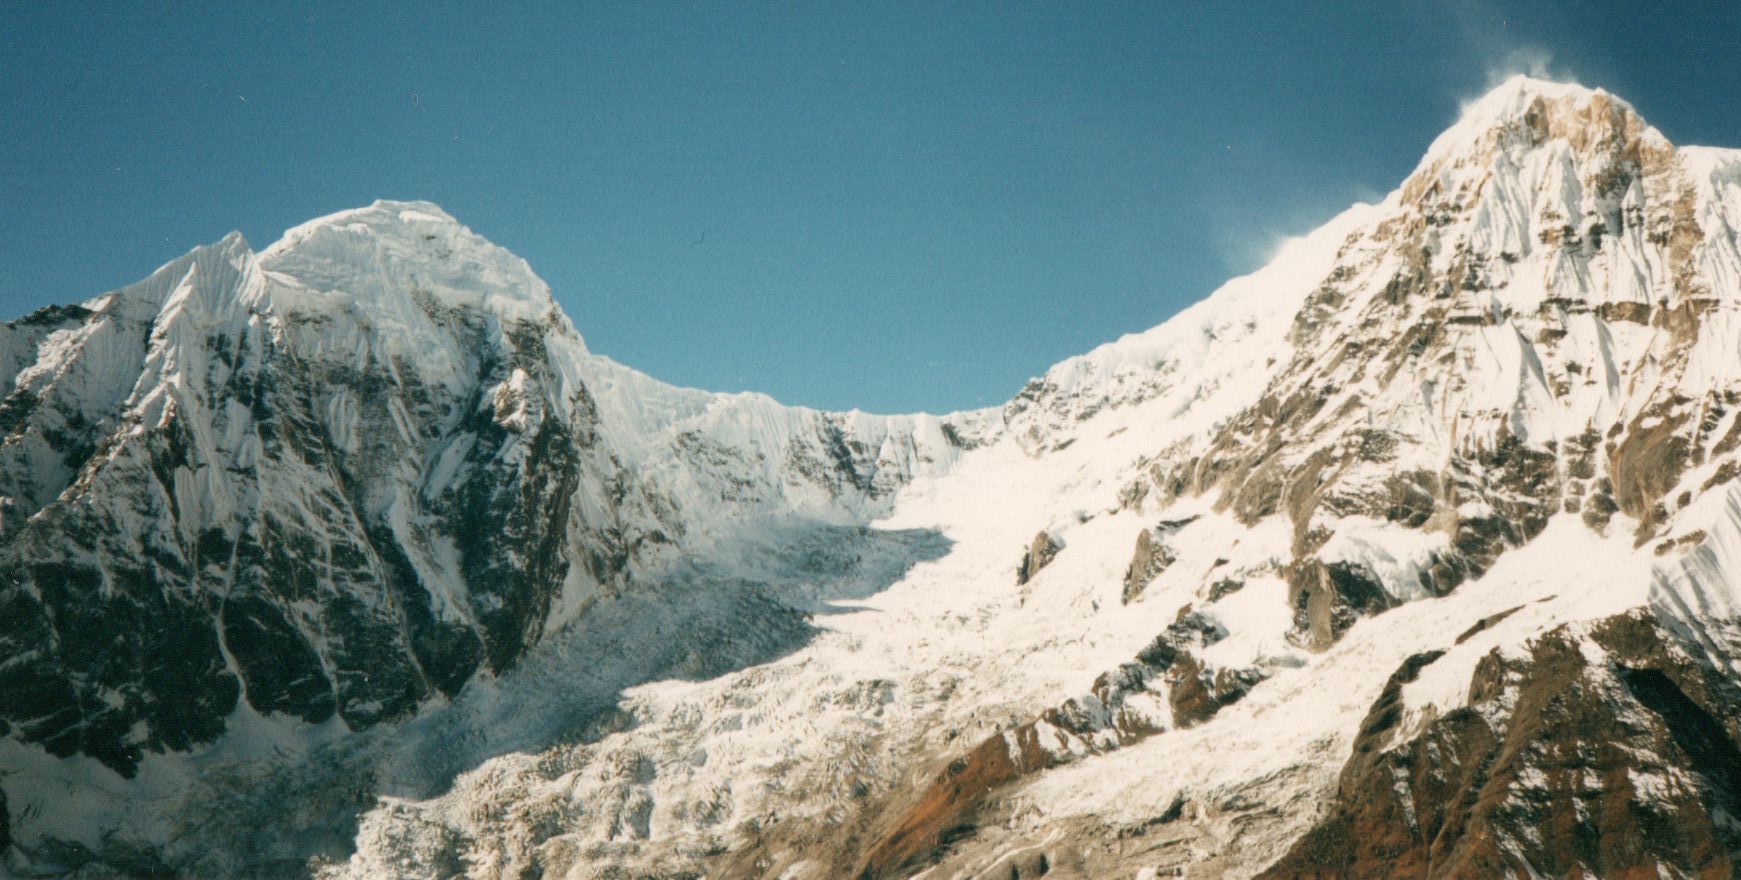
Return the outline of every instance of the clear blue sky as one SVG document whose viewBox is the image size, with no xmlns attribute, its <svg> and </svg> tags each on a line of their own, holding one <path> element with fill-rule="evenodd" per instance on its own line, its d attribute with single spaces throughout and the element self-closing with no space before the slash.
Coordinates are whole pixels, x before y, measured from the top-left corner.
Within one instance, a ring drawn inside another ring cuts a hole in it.
<svg viewBox="0 0 1741 880">
<path fill-rule="evenodd" d="M 1623 94 L 1674 141 L 1741 146 L 1741 3 L 1499 7 L 1483 3 L 990 4 L 334 3 L 102 4 L 0 2 L 0 317 L 81 299 L 133 280 L 188 249 L 239 228 L 258 249 L 299 221 L 380 198 L 426 198 L 527 260 L 552 286 L 591 347 L 668 381 L 720 390 L 764 390 L 787 402 L 834 408 L 946 410 L 999 403 L 1054 361 L 1159 322 L 1233 275 L 1256 267 L 1279 236 L 1305 231 L 1356 199 L 1375 197 L 1400 181 L 1435 134 L 1498 73 L 1536 66 Z"/>
</svg>

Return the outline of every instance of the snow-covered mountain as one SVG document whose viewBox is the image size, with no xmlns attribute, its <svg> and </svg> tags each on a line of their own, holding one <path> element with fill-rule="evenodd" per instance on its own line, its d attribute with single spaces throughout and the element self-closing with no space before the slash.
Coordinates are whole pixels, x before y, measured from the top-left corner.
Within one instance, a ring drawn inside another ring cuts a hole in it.
<svg viewBox="0 0 1741 880">
<path fill-rule="evenodd" d="M 1475 102 L 1382 203 L 1356 206 L 1165 324 L 1056 365 L 999 411 L 890 418 L 789 409 L 762 397 L 675 390 L 590 353 L 527 266 L 424 203 L 384 203 L 308 223 L 257 255 L 235 236 L 173 262 L 139 285 L 0 327 L 0 497 L 0 777 L 11 867 L 375 877 L 1731 876 L 1741 867 L 1741 152 L 1673 146 L 1622 101 L 1603 92 L 1518 77 Z"/>
<path fill-rule="evenodd" d="M 6 375 L 0 474 L 0 656 L 0 718 L 15 762 L 29 746 L 57 758 L 87 757 L 126 780 L 156 753 L 199 751 L 237 725 L 237 713 L 356 730 L 407 719 L 517 665 L 530 647 L 581 618 L 592 604 L 656 580 L 718 543 L 812 524 L 861 524 L 886 509 L 894 490 L 915 476 L 947 468 L 975 427 L 924 416 L 891 418 L 794 410 L 757 395 L 716 395 L 668 387 L 590 353 L 526 263 L 476 236 L 430 204 L 385 202 L 303 224 L 258 254 L 236 234 L 168 264 L 144 281 L 77 306 L 46 309 L 0 329 Z M 53 825 L 18 821 L 12 830 L 21 848 Z M 15 773 L 5 785 L 27 810 L 35 790 Z"/>
</svg>

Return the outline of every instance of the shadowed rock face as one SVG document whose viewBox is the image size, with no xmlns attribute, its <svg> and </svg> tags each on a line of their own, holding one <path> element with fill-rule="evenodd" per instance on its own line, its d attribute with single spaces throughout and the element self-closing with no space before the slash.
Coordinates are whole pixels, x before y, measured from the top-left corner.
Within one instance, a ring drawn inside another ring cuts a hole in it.
<svg viewBox="0 0 1741 880">
<path fill-rule="evenodd" d="M 625 550 L 609 523 L 571 523 L 571 505 L 585 472 L 596 483 L 616 479 L 616 464 L 599 449 L 583 386 L 572 400 L 554 401 L 555 376 L 536 326 L 514 326 L 490 342 L 481 316 L 457 323 L 451 344 L 478 352 L 474 379 L 455 390 L 421 380 L 411 365 L 362 350 L 355 365 L 314 358 L 294 338 L 256 332 L 203 338 L 196 347 L 221 353 L 202 388 L 185 389 L 152 418 L 130 411 L 66 494 L 8 533 L 0 554 L 12 575 L 0 595 L 9 612 L 0 627 L 0 644 L 15 661 L 0 673 L 0 715 L 57 755 L 88 754 L 128 775 L 144 751 L 185 749 L 216 736 L 242 697 L 256 710 L 320 722 L 336 714 L 354 730 L 405 717 L 425 698 L 456 693 L 479 668 L 506 669 L 537 636 L 571 566 L 623 557 Z M 529 418 L 504 426 L 486 399 L 515 375 L 534 400 Z M 439 607 L 445 584 L 432 582 L 431 547 L 451 546 L 458 571 L 441 577 L 468 585 L 465 609 Z M 453 482 L 431 485 L 436 455 L 458 458 Z M 355 423 L 340 437 L 329 415 L 341 407 Z"/>
<path fill-rule="evenodd" d="M 1126 605 L 1140 597 L 1144 589 L 1176 559 L 1176 552 L 1166 544 L 1166 539 L 1193 520 L 1182 520 L 1161 523 L 1152 529 L 1145 529 L 1138 534 L 1132 558 L 1126 569 L 1120 601 Z"/>
<path fill-rule="evenodd" d="M 1048 532 L 1040 531 L 1034 538 L 1025 552 L 1017 569 L 1016 582 L 1018 586 L 1027 584 L 1038 572 L 1056 558 L 1062 548 Z"/>
<path fill-rule="evenodd" d="M 1731 818 L 1741 801 L 1741 688 L 1718 670 L 1692 660 L 1654 621 L 1640 614 L 1606 620 L 1584 633 L 1562 628 L 1537 640 L 1523 659 L 1491 655 L 1476 669 L 1469 705 L 1433 720 L 1416 733 L 1398 730 L 1398 689 L 1437 657 L 1419 654 L 1399 669 L 1363 725 L 1352 756 L 1343 770 L 1330 814 L 1262 876 L 1268 878 L 1390 877 L 1453 878 L 1533 873 L 1548 876 L 1656 877 L 1661 873 L 1729 878 L 1740 868 L 1741 830 Z M 1603 662 L 1593 662 L 1585 644 L 1599 646 Z"/>
</svg>

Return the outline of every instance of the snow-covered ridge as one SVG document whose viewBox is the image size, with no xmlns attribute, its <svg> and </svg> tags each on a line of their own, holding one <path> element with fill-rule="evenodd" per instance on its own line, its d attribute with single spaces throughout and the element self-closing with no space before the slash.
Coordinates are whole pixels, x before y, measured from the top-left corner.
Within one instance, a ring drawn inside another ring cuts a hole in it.
<svg viewBox="0 0 1741 880">
<path fill-rule="evenodd" d="M 477 235 L 431 202 L 381 201 L 364 208 L 343 211 L 301 224 L 259 254 L 262 271 L 281 286 L 272 293 L 276 306 L 295 309 L 363 308 L 375 319 L 397 320 L 411 327 L 415 313 L 451 308 L 480 312 L 505 321 L 550 322 L 579 346 L 581 340 L 556 305 L 548 287 L 523 259 Z"/>
<path fill-rule="evenodd" d="M 1191 406 L 1195 425 L 1204 430 L 1253 402 L 1274 370 L 1276 354 L 1286 349 L 1288 327 L 1311 288 L 1309 279 L 1321 279 L 1332 270 L 1346 236 L 1379 216 L 1386 206 L 1356 205 L 1307 235 L 1284 242 L 1270 262 L 1253 273 L 1232 280 L 1159 326 L 1124 337 L 1063 361 L 1029 383 L 1003 411 L 1004 423 L 1035 452 L 1072 438 L 1071 426 L 1105 410 L 1164 396 L 1175 401 L 1175 412 Z"/>
<path fill-rule="evenodd" d="M 1600 88 L 1590 88 L 1576 83 L 1555 81 L 1519 74 L 1508 78 L 1462 108 L 1457 122 L 1438 136 L 1426 150 L 1421 167 L 1470 151 L 1496 131 L 1523 121 L 1532 111 L 1546 105 L 1589 106 L 1594 99 L 1627 115 L 1637 116 L 1636 110 L 1624 100 Z"/>
</svg>

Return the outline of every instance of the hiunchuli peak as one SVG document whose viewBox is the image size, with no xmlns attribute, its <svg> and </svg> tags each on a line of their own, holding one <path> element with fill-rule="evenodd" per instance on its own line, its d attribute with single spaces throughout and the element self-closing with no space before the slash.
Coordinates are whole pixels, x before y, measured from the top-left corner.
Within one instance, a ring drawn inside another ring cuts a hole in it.
<svg viewBox="0 0 1741 880">
<path fill-rule="evenodd" d="M 428 311 L 445 308 L 463 308 L 496 315 L 504 319 L 566 324 L 547 287 L 524 260 L 471 231 L 431 202 L 381 200 L 363 208 L 339 212 L 296 226 L 259 254 L 261 266 L 289 288 L 342 303 L 349 301 L 390 313 L 410 306 Z"/>
</svg>

